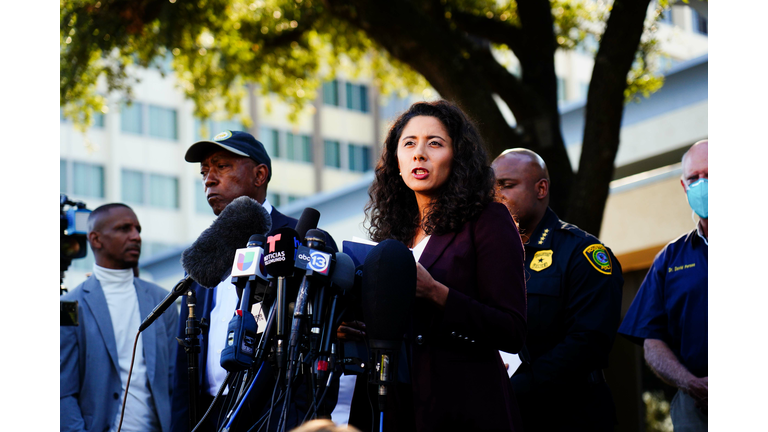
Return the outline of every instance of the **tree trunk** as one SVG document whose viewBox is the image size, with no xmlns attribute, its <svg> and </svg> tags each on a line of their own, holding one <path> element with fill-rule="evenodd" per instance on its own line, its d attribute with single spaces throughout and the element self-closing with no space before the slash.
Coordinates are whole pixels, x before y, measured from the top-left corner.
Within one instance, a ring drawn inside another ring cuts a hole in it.
<svg viewBox="0 0 768 432">
<path fill-rule="evenodd" d="M 525 147 L 541 153 L 550 167 L 554 183 L 568 185 L 573 174 L 565 150 L 560 129 L 556 95 L 556 79 L 554 71 L 554 51 L 555 45 L 550 7 L 547 0 L 537 0 L 538 4 L 528 15 L 529 27 L 524 26 L 522 43 L 527 44 L 523 80 L 519 80 L 507 71 L 491 57 L 488 43 L 479 43 L 465 34 L 452 28 L 444 17 L 444 10 L 431 2 L 422 3 L 410 1 L 370 2 L 361 0 L 353 2 L 326 0 L 330 12 L 358 27 L 387 50 L 392 56 L 405 63 L 424 76 L 443 98 L 457 103 L 478 125 L 492 160 L 506 148 Z M 516 130 L 508 125 L 493 97 L 495 93 L 505 100 L 515 116 L 518 126 Z M 564 187 L 554 195 L 553 206 L 561 209 L 569 190 Z M 539 27 L 545 22 L 543 33 Z"/>
<path fill-rule="evenodd" d="M 627 76 L 633 63 L 643 30 L 644 21 L 650 0 L 615 0 L 596 58 L 587 99 L 584 135 L 578 171 L 572 184 L 566 213 L 560 216 L 595 235 L 599 234 L 618 147 L 625 100 L 624 91 L 627 85 Z"/>
</svg>

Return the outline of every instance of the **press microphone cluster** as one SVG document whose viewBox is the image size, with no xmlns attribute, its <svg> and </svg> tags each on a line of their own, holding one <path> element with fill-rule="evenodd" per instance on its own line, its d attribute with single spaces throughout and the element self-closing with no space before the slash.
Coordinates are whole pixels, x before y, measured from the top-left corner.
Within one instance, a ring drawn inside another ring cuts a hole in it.
<svg viewBox="0 0 768 432">
<path fill-rule="evenodd" d="M 221 366 L 233 375 L 221 386 L 231 385 L 230 394 L 236 395 L 224 427 L 228 431 L 267 361 L 275 375 L 275 393 L 282 402 L 278 430 L 294 427 L 286 424 L 287 412 L 291 403 L 292 388 L 300 375 L 312 390 L 311 412 L 305 419 L 311 419 L 321 408 L 323 399 L 340 360 L 336 332 L 348 307 L 361 306 L 370 344 L 370 379 L 379 389 L 379 409 L 383 411 L 388 387 L 396 377 L 396 361 L 410 315 L 415 292 L 416 268 L 412 254 L 403 244 L 392 240 L 382 242 L 370 251 L 363 266 L 356 268 L 351 256 L 329 249 L 327 234 L 317 229 L 320 213 L 311 207 L 304 210 L 294 230 L 286 227 L 271 231 L 271 218 L 259 203 L 247 197 L 241 197 L 231 202 L 216 219 L 182 255 L 182 265 L 187 275 L 142 323 L 140 331 L 144 330 L 180 296 L 187 292 L 194 293 L 190 288 L 194 282 L 205 288 L 215 288 L 228 273 L 238 292 L 239 302 L 229 324 L 225 346 L 220 359 Z M 188 349 L 190 391 L 196 379 L 196 352 Z M 188 344 L 197 343 L 198 336 L 188 328 Z M 269 311 L 266 318 L 259 321 L 252 310 Z M 278 403 L 268 405 L 270 419 Z M 235 391 L 235 382 L 239 382 L 240 390 Z"/>
<path fill-rule="evenodd" d="M 346 305 L 343 300 L 354 284 L 355 270 L 352 258 L 327 247 L 327 234 L 316 228 L 321 214 L 316 209 L 306 208 L 294 229 L 284 227 L 270 232 L 268 236 L 252 236 L 246 248 L 238 249 L 230 262 L 232 281 L 240 295 L 238 307 L 229 324 L 227 339 L 221 358 L 221 366 L 231 373 L 241 374 L 235 380 L 242 380 L 242 388 L 236 392 L 238 399 L 232 406 L 242 406 L 263 364 L 269 362 L 276 379 L 276 389 L 283 401 L 278 430 L 293 427 L 286 424 L 286 416 L 297 377 L 301 375 L 313 391 L 312 416 L 318 412 L 336 361 L 336 332 Z M 262 329 L 257 324 L 250 308 L 257 302 L 261 302 L 260 310 L 270 310 Z M 231 423 L 237 415 L 237 408 L 232 408 L 226 418 Z M 273 411 L 278 404 L 274 403 L 268 406 L 270 420 Z M 293 308 L 289 306 L 294 297 Z"/>
</svg>

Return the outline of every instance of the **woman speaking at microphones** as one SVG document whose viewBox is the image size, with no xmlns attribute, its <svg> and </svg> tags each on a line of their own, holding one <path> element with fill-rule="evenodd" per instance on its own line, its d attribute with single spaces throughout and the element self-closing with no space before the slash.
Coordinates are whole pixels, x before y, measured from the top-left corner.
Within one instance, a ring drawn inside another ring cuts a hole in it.
<svg viewBox="0 0 768 432">
<path fill-rule="evenodd" d="M 416 260 L 416 292 L 406 338 L 411 395 L 398 390 L 397 398 L 408 401 L 410 413 L 398 404 L 397 425 L 384 423 L 386 429 L 428 431 L 520 431 L 521 427 L 514 394 L 499 350 L 517 354 L 524 344 L 526 332 L 526 302 L 523 246 L 516 226 L 507 208 L 494 202 L 494 176 L 481 138 L 472 121 L 453 103 L 440 101 L 415 103 L 395 121 L 388 134 L 369 194 L 371 199 L 366 208 L 370 237 L 377 242 L 395 238 L 411 249 Z M 414 424 L 407 428 L 402 419 Z"/>
</svg>

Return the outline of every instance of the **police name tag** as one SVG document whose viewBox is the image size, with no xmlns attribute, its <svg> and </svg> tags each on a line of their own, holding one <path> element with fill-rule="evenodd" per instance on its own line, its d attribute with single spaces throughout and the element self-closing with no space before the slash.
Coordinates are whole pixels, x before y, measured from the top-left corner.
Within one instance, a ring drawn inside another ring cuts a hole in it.
<svg viewBox="0 0 768 432">
<path fill-rule="evenodd" d="M 551 266 L 552 262 L 553 250 L 543 250 L 535 253 L 532 259 L 530 266 L 531 269 L 538 272 L 547 268 Z"/>
</svg>

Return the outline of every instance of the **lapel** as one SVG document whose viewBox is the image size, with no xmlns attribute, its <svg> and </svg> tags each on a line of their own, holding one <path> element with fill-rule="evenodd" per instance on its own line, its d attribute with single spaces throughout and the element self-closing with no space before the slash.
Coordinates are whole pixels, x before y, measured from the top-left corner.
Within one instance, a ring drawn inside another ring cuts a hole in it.
<svg viewBox="0 0 768 432">
<path fill-rule="evenodd" d="M 146 368 L 147 378 L 150 383 L 154 382 L 154 378 L 157 354 L 156 349 L 157 326 L 161 324 L 159 320 L 154 323 L 155 328 L 151 326 L 147 330 L 153 329 L 150 331 L 144 331 L 141 336 L 143 348 L 143 352 Z M 140 319 L 141 323 L 148 316 L 156 305 L 151 296 L 147 285 L 138 278 L 134 278 L 134 286 L 136 290 L 139 305 Z M 137 355 L 142 355 L 142 353 L 137 353 Z"/>
<path fill-rule="evenodd" d="M 451 232 L 438 236 L 432 235 L 418 262 L 428 270 L 439 259 L 455 237 L 457 233 Z"/>
<path fill-rule="evenodd" d="M 295 228 L 296 223 L 291 224 L 293 220 L 281 213 L 273 206 L 271 211 L 270 216 L 272 220 L 272 226 L 270 232 L 272 232 L 280 228 L 287 226 L 291 228 Z"/>
<path fill-rule="evenodd" d="M 105 296 L 99 282 L 95 276 L 91 276 L 86 281 L 83 286 L 84 295 L 83 300 L 94 319 L 108 352 L 112 364 L 115 370 L 119 372 L 119 368 L 118 357 L 115 338 L 111 318 Z"/>
</svg>

